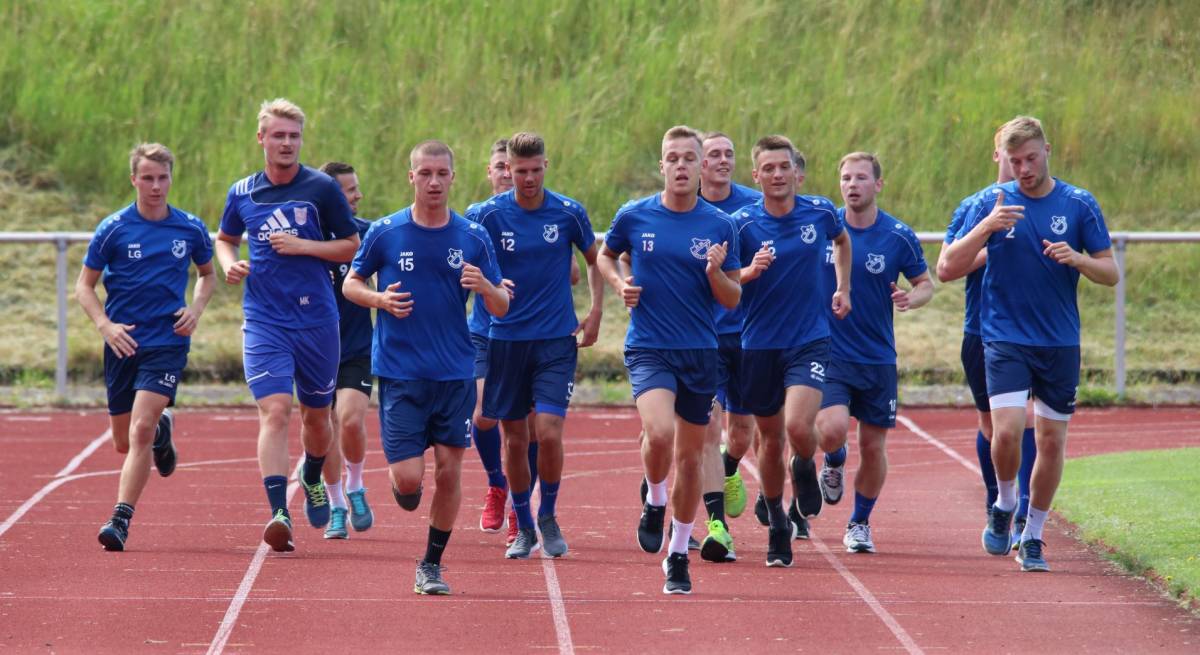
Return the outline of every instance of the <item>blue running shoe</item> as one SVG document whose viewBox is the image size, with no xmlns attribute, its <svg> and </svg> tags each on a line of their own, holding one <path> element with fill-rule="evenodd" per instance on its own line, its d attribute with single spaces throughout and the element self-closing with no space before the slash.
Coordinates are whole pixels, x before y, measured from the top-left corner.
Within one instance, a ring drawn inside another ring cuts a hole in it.
<svg viewBox="0 0 1200 655">
<path fill-rule="evenodd" d="M 987 553 L 1000 556 L 1007 555 L 1011 550 L 1012 519 L 1014 511 L 1005 511 L 993 506 L 987 525 L 982 534 L 982 544 Z"/>
<path fill-rule="evenodd" d="M 299 475 L 298 480 L 305 494 L 305 513 L 312 527 L 321 528 L 328 524 L 330 517 L 330 508 L 323 480 L 318 480 L 317 484 L 309 485 L 304 481 L 303 475 Z"/>
<path fill-rule="evenodd" d="M 1029 539 L 1021 542 L 1016 559 L 1020 563 L 1022 572 L 1049 572 L 1050 568 L 1044 558 L 1043 554 L 1044 542 L 1039 539 Z"/>
<path fill-rule="evenodd" d="M 355 531 L 363 532 L 369 529 L 373 524 L 373 514 L 366 500 L 365 495 L 366 489 L 365 487 L 355 491 L 347 492 L 347 498 L 350 505 L 350 522 Z"/>
<path fill-rule="evenodd" d="M 347 513 L 347 509 L 344 508 L 334 507 L 331 511 L 330 521 L 324 532 L 324 539 L 348 539 L 348 533 L 346 525 Z"/>
</svg>

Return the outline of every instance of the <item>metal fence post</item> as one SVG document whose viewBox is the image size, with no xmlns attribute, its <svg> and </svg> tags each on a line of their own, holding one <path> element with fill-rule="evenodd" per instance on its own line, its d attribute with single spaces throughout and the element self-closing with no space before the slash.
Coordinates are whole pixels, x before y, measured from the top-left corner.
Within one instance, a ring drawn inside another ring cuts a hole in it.
<svg viewBox="0 0 1200 655">
<path fill-rule="evenodd" d="M 61 236 L 55 240 L 57 248 L 56 266 L 57 308 L 57 326 L 58 346 L 55 379 L 56 396 L 60 402 L 65 402 L 67 398 L 67 279 L 68 272 L 67 263 L 68 240 Z"/>
<path fill-rule="evenodd" d="M 1126 368 L 1125 355 L 1126 333 L 1126 307 L 1125 260 L 1126 240 L 1122 237 L 1118 237 L 1115 241 L 1114 261 L 1118 270 L 1119 278 L 1116 286 L 1114 347 L 1115 389 L 1118 397 L 1124 398 L 1126 386 Z"/>
</svg>

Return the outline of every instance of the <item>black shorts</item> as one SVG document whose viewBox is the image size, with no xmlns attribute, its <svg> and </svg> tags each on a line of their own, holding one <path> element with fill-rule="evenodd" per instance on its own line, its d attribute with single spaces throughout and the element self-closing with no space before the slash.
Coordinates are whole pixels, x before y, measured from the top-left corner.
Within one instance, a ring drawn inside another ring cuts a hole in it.
<svg viewBox="0 0 1200 655">
<path fill-rule="evenodd" d="M 354 389 L 371 397 L 373 388 L 373 377 L 371 371 L 371 361 L 369 357 L 360 357 L 347 360 L 339 364 L 335 389 Z"/>
</svg>

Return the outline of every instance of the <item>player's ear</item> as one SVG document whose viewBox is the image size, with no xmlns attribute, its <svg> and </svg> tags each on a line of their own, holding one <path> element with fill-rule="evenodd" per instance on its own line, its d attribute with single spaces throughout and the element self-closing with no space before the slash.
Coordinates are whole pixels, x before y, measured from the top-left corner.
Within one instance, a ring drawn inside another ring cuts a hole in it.
<svg viewBox="0 0 1200 655">
<path fill-rule="evenodd" d="M 414 172 L 411 168 L 408 172 L 408 179 L 410 184 L 413 184 L 415 177 Z"/>
</svg>

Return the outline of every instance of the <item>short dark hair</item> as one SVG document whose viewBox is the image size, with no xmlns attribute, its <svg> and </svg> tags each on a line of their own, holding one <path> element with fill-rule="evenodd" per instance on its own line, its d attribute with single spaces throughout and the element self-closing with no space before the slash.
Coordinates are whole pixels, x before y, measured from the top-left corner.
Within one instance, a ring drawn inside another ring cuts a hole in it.
<svg viewBox="0 0 1200 655">
<path fill-rule="evenodd" d="M 330 161 L 320 166 L 319 170 L 327 175 L 335 178 L 340 175 L 352 174 L 356 173 L 354 167 L 346 163 L 335 161 Z"/>
<path fill-rule="evenodd" d="M 757 141 L 752 151 L 752 159 L 756 168 L 759 155 L 766 151 L 784 150 L 788 152 L 793 165 L 800 169 L 804 169 L 804 161 L 791 141 L 788 137 L 781 135 L 769 135 L 761 138 Z"/>
<path fill-rule="evenodd" d="M 507 154 L 510 159 L 515 158 L 525 158 L 541 156 L 545 155 L 545 144 L 543 138 L 536 133 L 528 132 L 518 132 L 509 139 L 507 145 Z"/>
<path fill-rule="evenodd" d="M 509 141 L 507 138 L 501 138 L 494 142 L 490 151 L 489 158 L 499 153 L 503 153 L 507 156 L 508 145 Z"/>
<path fill-rule="evenodd" d="M 449 146 L 443 142 L 438 140 L 426 140 L 416 145 L 410 152 L 410 170 L 415 168 L 416 159 L 420 156 L 447 156 L 450 161 L 450 167 L 453 171 L 454 163 L 454 157 L 453 152 Z"/>
</svg>

